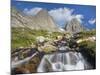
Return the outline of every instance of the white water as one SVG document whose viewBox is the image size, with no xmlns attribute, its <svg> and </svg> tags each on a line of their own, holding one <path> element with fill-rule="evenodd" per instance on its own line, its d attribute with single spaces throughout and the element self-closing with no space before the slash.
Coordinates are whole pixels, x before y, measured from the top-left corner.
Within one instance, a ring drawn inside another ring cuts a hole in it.
<svg viewBox="0 0 100 75">
<path fill-rule="evenodd" d="M 45 55 L 42 60 L 40 64 L 37 69 L 37 72 L 41 72 L 56 71 L 60 71 L 75 70 L 83 70 L 89 68 L 88 64 L 87 63 L 84 59 L 82 55 L 80 54 L 82 53 L 74 52 L 68 52 L 64 53 L 57 53 Z"/>
</svg>

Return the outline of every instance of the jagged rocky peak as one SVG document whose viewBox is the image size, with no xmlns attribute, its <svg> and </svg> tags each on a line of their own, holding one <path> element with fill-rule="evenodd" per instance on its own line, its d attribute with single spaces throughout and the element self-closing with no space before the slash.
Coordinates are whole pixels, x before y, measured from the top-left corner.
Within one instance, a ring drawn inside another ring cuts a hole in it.
<svg viewBox="0 0 100 75">
<path fill-rule="evenodd" d="M 77 33 L 83 31 L 83 27 L 79 21 L 78 22 L 77 18 L 73 18 L 72 20 L 68 22 L 65 26 L 65 30 L 70 33 Z"/>
<path fill-rule="evenodd" d="M 38 12 L 35 16 L 31 16 L 31 17 L 28 15 L 24 15 L 23 17 L 22 12 L 20 13 L 21 12 L 16 12 L 18 11 L 15 9 L 13 10 L 16 10 L 16 11 L 13 12 L 12 10 L 11 15 L 11 20 L 12 18 L 11 25 L 13 27 L 27 27 L 31 29 L 43 30 L 54 31 L 59 31 L 59 29 L 53 19 L 49 14 L 47 10 L 43 9 Z"/>
<path fill-rule="evenodd" d="M 49 15 L 47 10 L 46 9 L 42 9 L 36 14 L 39 15 L 44 15 L 48 16 Z"/>
</svg>

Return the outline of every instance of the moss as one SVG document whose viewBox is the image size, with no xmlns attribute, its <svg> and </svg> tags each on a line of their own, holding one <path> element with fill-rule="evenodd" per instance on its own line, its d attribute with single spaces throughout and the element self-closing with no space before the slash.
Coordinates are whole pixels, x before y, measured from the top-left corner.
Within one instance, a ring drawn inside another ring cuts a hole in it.
<svg viewBox="0 0 100 75">
<path fill-rule="evenodd" d="M 95 60 L 96 62 L 96 42 L 94 41 L 95 42 L 89 41 L 85 41 L 80 43 L 79 44 L 80 51 L 87 60 L 89 63 L 90 61 L 90 64 L 94 67 L 92 68 L 96 68 L 95 65 L 96 67 L 95 63 L 96 65 Z"/>
</svg>

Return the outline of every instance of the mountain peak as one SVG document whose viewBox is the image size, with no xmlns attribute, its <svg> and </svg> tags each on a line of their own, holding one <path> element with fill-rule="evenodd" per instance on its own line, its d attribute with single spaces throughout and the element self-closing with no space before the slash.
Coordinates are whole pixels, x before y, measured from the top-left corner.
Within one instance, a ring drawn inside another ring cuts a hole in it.
<svg viewBox="0 0 100 75">
<path fill-rule="evenodd" d="M 37 14 L 38 15 L 44 15 L 42 14 L 47 15 L 48 15 L 48 11 L 45 9 L 40 10 Z"/>
<path fill-rule="evenodd" d="M 59 31 L 58 27 L 57 27 L 55 22 L 54 22 L 52 18 L 49 14 L 47 10 L 43 9 L 41 10 L 34 16 L 28 16 L 30 15 L 22 16 L 23 15 L 19 12 L 18 14 L 17 10 L 13 12 L 11 12 L 12 21 L 11 22 L 11 26 L 14 27 L 26 27 L 31 29 L 40 30 L 45 30 L 55 32 L 55 31 Z"/>
<path fill-rule="evenodd" d="M 77 18 L 73 18 L 71 21 L 75 22 L 80 23 Z"/>
<path fill-rule="evenodd" d="M 78 22 L 77 18 L 74 18 L 66 24 L 65 29 L 67 32 L 71 33 L 75 33 L 83 31 L 83 27 L 79 21 Z"/>
</svg>

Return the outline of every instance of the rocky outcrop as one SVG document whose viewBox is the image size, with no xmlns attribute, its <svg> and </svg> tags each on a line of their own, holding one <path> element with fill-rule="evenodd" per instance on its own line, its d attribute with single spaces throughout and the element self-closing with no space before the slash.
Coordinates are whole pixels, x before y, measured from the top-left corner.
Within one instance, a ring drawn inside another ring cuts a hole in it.
<svg viewBox="0 0 100 75">
<path fill-rule="evenodd" d="M 83 27 L 79 21 L 75 18 L 74 17 L 71 21 L 66 24 L 65 29 L 67 32 L 72 33 L 77 33 L 83 31 L 84 28 Z"/>
</svg>

